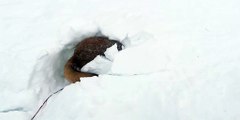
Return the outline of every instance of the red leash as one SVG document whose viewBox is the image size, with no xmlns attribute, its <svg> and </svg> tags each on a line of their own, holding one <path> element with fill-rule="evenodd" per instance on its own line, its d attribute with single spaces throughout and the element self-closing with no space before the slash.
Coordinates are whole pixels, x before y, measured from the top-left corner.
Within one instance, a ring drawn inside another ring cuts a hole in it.
<svg viewBox="0 0 240 120">
<path fill-rule="evenodd" d="M 48 97 L 39 108 L 32 118 L 30 119 L 33 120 L 34 120 L 34 119 L 43 107 L 47 102 L 49 98 L 53 96 L 55 94 L 56 94 L 64 89 L 65 88 L 62 88 L 57 91 L 48 96 Z"/>
</svg>

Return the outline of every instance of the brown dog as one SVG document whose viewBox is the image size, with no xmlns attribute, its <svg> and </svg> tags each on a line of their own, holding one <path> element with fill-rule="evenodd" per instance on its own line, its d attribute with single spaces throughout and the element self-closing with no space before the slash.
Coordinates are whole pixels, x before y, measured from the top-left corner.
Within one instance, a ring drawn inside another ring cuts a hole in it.
<svg viewBox="0 0 240 120">
<path fill-rule="evenodd" d="M 81 68 L 88 63 L 93 60 L 96 56 L 100 55 L 105 56 L 104 53 L 106 50 L 108 48 L 115 44 L 117 44 L 117 48 L 118 50 L 122 50 L 122 45 L 120 42 L 113 40 L 111 40 L 106 37 L 91 37 L 85 39 L 79 43 L 77 45 L 74 52 L 73 56 L 69 59 L 65 65 L 64 70 L 64 75 L 65 77 L 68 81 L 73 83 L 80 80 L 81 77 L 87 77 L 96 76 L 96 74 L 90 73 L 81 72 Z"/>
</svg>

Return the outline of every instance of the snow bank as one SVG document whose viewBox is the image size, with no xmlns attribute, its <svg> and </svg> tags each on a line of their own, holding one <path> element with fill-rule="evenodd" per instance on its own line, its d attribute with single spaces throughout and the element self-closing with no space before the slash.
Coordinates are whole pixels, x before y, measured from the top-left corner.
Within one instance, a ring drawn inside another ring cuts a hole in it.
<svg viewBox="0 0 240 120">
<path fill-rule="evenodd" d="M 173 120 L 203 120 L 224 119 L 237 120 L 240 116 L 238 108 L 240 107 L 240 87 L 238 70 L 240 70 L 239 37 L 239 2 L 234 0 L 211 0 L 183 1 L 155 0 L 141 1 L 137 0 L 129 1 L 125 0 L 121 1 L 79 1 L 75 0 L 65 1 L 34 1 L 27 0 L 23 1 L 0 1 L 1 26 L 0 63 L 0 120 L 28 119 L 33 115 L 46 97 L 60 88 L 65 87 L 63 91 L 53 96 L 38 115 L 36 119 L 49 120 L 61 119 L 66 120 L 78 119 L 91 120 L 125 119 L 150 120 L 168 119 Z M 98 57 L 83 69 L 102 74 L 98 77 L 83 78 L 81 83 L 70 84 L 63 78 L 63 67 L 73 52 L 74 46 L 85 37 L 103 35 L 122 42 L 126 48 L 120 52 L 115 52 L 114 47 L 105 53 L 108 59 Z"/>
<path fill-rule="evenodd" d="M 122 120 L 123 119 L 149 119 L 153 120 L 164 119 L 216 119 L 220 118 L 227 119 L 234 119 L 238 114 L 236 106 L 239 105 L 238 89 L 233 90 L 233 88 L 238 88 L 240 84 L 236 79 L 240 78 L 233 71 L 240 69 L 233 66 L 239 56 L 227 55 L 230 51 L 239 49 L 235 45 L 239 41 L 234 41 L 228 45 L 233 47 L 231 50 L 222 50 L 222 55 L 211 56 L 221 49 L 221 41 L 216 47 L 203 42 L 187 40 L 180 42 L 174 41 L 180 44 L 179 49 L 175 50 L 170 50 L 163 46 L 170 41 L 157 40 L 150 33 L 138 31 L 140 32 L 129 36 L 116 39 L 124 43 L 125 49 L 110 57 L 113 61 L 103 58 L 99 56 L 87 65 L 85 66 L 87 70 L 91 70 L 95 72 L 102 72 L 99 77 L 86 78 L 82 78 L 80 83 L 73 84 L 68 86 L 60 93 L 50 100 L 43 111 L 38 115 L 37 119 L 60 119 L 64 120 L 77 119 L 95 120 L 116 119 Z M 66 45 L 74 45 L 75 39 L 71 40 Z M 228 75 L 230 71 L 235 77 L 230 79 Z M 231 60 L 231 64 L 222 64 L 228 60 Z M 95 31 L 95 34 L 103 34 L 103 32 Z M 108 52 L 113 52 L 111 47 Z M 214 50 L 207 51 L 210 47 Z M 49 86 L 49 82 L 43 86 Z M 168 46 L 171 47 L 177 45 L 175 44 Z M 111 37 L 111 34 L 104 34 Z M 99 28 L 93 30 L 103 30 Z M 122 36 L 120 34 L 112 36 Z M 231 101 L 231 103 L 226 103 L 226 101 Z"/>
<path fill-rule="evenodd" d="M 46 51 L 42 51 L 39 55 L 35 66 L 29 80 L 29 89 L 33 91 L 35 98 L 39 99 L 38 106 L 40 106 L 44 99 L 53 92 L 67 85 L 67 81 L 63 78 L 63 71 L 64 65 L 73 53 L 74 48 L 76 44 L 86 37 L 95 36 L 106 36 L 110 38 L 116 38 L 116 40 L 124 42 L 124 44 L 123 57 L 117 55 L 123 51 L 118 52 L 115 45 L 110 48 L 105 52 L 106 58 L 99 56 L 82 68 L 83 71 L 95 73 L 100 74 L 114 74 L 118 75 L 123 74 L 137 74 L 155 72 L 158 70 L 158 66 L 155 66 L 155 68 L 151 68 L 157 63 L 159 59 L 155 60 L 155 63 L 151 64 L 146 64 L 145 67 L 148 67 L 148 70 L 140 69 L 140 72 L 136 71 L 130 69 L 129 71 L 123 72 L 125 68 L 118 68 L 118 64 L 122 64 L 123 67 L 127 67 L 127 64 L 124 66 L 125 63 L 115 63 L 115 61 L 124 62 L 128 59 L 133 59 L 131 68 L 133 68 L 144 62 L 144 59 L 139 62 L 134 63 L 134 61 L 140 57 L 147 57 L 140 55 L 141 47 L 139 50 L 140 43 L 146 43 L 145 47 L 151 44 L 149 43 L 154 40 L 149 37 L 148 40 L 141 36 L 146 36 L 151 34 L 145 32 L 145 34 L 140 31 L 138 33 L 128 37 L 120 35 L 126 35 L 128 31 L 122 31 L 122 33 L 108 33 L 105 31 L 111 31 L 106 28 L 109 26 L 99 27 L 103 23 L 99 22 L 92 22 L 89 20 L 79 19 L 75 19 L 64 24 L 60 32 L 60 41 L 55 43 L 52 48 Z M 133 49 L 133 52 L 124 52 L 125 50 L 128 51 L 134 46 L 138 49 Z M 165 60 L 161 65 L 164 66 L 167 59 L 162 59 Z M 154 48 L 150 50 L 149 49 L 149 53 L 142 53 L 145 54 L 152 54 L 150 53 Z M 135 56 L 134 60 L 134 50 L 135 52 L 139 51 Z M 114 28 L 125 28 L 123 27 L 115 26 Z M 149 60 L 154 58 L 148 57 Z M 130 56 L 127 59 L 126 56 Z M 141 69 L 141 66 L 137 67 Z M 122 22 L 127 22 L 126 20 Z M 108 29 L 113 29 L 112 27 Z M 111 26 L 112 24 L 108 24 Z M 139 57 L 137 58 L 137 54 Z"/>
<path fill-rule="evenodd" d="M 239 106 L 239 99 L 238 95 L 239 91 L 233 91 L 233 89 L 239 87 L 239 83 L 231 79 L 227 82 L 225 82 L 225 78 L 214 80 L 211 76 L 201 77 L 205 75 L 200 75 L 188 80 L 182 78 L 173 71 L 166 71 L 164 72 L 145 75 L 123 76 L 102 75 L 98 77 L 88 78 L 82 79 L 81 83 L 77 83 L 66 87 L 64 90 L 49 101 L 47 105 L 38 118 L 39 120 L 52 119 L 68 120 L 75 119 L 94 120 L 115 119 L 119 120 L 128 119 L 144 120 L 149 119 L 153 120 L 166 119 L 181 119 L 185 120 L 196 119 L 234 119 L 239 114 L 235 105 Z M 209 78 L 213 80 L 209 82 Z M 193 80 L 195 82 L 189 82 Z M 233 99 L 232 97 L 236 98 L 238 99 Z M 232 102 L 225 102 L 230 101 Z"/>
</svg>

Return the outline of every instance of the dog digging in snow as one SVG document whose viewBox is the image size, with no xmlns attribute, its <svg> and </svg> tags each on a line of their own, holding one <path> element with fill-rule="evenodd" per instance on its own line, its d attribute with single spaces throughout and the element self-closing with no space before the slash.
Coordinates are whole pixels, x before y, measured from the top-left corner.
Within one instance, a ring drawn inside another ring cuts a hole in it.
<svg viewBox="0 0 240 120">
<path fill-rule="evenodd" d="M 73 56 L 69 59 L 65 65 L 64 70 L 64 76 L 69 82 L 73 83 L 79 81 L 81 77 L 86 77 L 97 76 L 97 74 L 91 73 L 82 72 L 81 70 L 83 66 L 90 62 L 96 57 L 99 55 L 104 56 L 104 52 L 109 48 L 115 44 L 117 44 L 117 47 L 118 51 L 122 50 L 122 44 L 119 42 L 115 40 L 112 40 L 106 37 L 90 37 L 83 40 L 76 45 Z"/>
</svg>

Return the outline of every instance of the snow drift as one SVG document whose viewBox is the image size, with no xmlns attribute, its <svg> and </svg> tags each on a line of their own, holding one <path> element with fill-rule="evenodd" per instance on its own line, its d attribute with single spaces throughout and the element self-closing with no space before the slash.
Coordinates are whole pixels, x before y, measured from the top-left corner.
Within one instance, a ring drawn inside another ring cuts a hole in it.
<svg viewBox="0 0 240 120">
<path fill-rule="evenodd" d="M 234 0 L 208 1 L 176 1 L 160 0 L 140 1 L 136 0 L 130 1 L 78 1 L 74 0 L 66 1 L 11 1 L 0 2 L 1 24 L 0 65 L 0 120 L 30 119 L 47 96 L 59 89 L 65 87 L 63 91 L 53 96 L 36 117 L 36 120 L 70 120 L 74 119 L 95 120 L 121 119 L 152 120 L 167 119 L 174 120 L 203 120 L 224 119 L 235 120 L 239 119 L 240 95 L 240 76 L 238 72 L 240 68 L 239 39 L 239 2 Z M 100 77 L 83 78 L 81 83 L 70 84 L 63 78 L 63 68 L 65 63 L 72 54 L 75 45 L 84 38 L 97 35 L 104 35 L 122 42 L 126 46 L 122 52 L 114 53 L 113 49 L 107 52 L 111 61 L 107 68 L 101 58 L 93 61 L 89 66 L 85 66 L 87 70 L 92 70 L 100 73 Z"/>
</svg>

